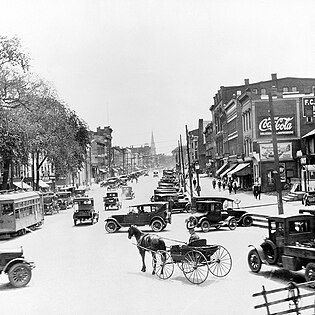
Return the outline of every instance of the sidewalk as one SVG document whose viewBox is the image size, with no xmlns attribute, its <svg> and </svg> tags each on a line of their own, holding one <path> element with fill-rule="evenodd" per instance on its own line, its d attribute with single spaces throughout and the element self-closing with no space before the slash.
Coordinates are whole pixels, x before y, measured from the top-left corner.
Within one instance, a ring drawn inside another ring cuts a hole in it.
<svg viewBox="0 0 315 315">
<path fill-rule="evenodd" d="M 227 188 L 219 190 L 217 186 L 213 190 L 212 183 L 212 177 L 200 177 L 200 183 L 201 191 L 200 196 L 225 196 L 240 200 L 240 208 L 245 208 L 243 209 L 251 208 L 254 212 L 274 214 L 278 213 L 278 204 L 277 195 L 275 192 L 269 193 L 262 193 L 260 200 L 255 198 L 252 191 L 247 191 L 239 190 L 235 195 L 234 190 L 230 195 Z M 298 208 L 302 206 L 301 201 L 287 202 L 283 201 L 283 206 L 285 213 L 294 211 L 298 212 Z M 189 182 L 187 185 L 187 191 L 190 192 Z M 197 193 L 194 189 L 194 196 L 197 196 Z M 258 209 L 262 207 L 264 209 Z"/>
</svg>

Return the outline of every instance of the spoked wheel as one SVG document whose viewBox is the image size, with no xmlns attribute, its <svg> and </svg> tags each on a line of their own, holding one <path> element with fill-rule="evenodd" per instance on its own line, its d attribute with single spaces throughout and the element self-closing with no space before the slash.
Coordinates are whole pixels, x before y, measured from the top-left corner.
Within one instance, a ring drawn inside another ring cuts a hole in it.
<svg viewBox="0 0 315 315">
<path fill-rule="evenodd" d="M 22 287 L 27 285 L 31 279 L 31 269 L 27 264 L 23 263 L 17 263 L 11 267 L 8 273 L 9 280 L 12 285 L 17 288 Z"/>
<path fill-rule="evenodd" d="M 166 251 L 157 251 L 155 255 L 155 260 L 154 258 L 152 262 L 154 266 L 154 261 L 156 264 L 156 268 L 155 272 L 158 277 L 163 280 L 167 279 L 171 277 L 174 271 L 174 263 L 172 258 L 170 254 Z"/>
<path fill-rule="evenodd" d="M 213 254 L 211 257 L 209 264 L 209 269 L 211 273 L 215 276 L 219 277 L 223 277 L 227 275 L 230 271 L 232 266 L 232 259 L 228 251 L 222 246 L 218 245 L 218 249 Z"/>
<path fill-rule="evenodd" d="M 182 268 L 181 268 L 187 280 L 194 284 L 201 284 L 207 279 L 209 272 L 207 260 L 206 258 L 201 252 L 193 250 L 186 253 L 183 260 L 182 264 Z"/>
</svg>

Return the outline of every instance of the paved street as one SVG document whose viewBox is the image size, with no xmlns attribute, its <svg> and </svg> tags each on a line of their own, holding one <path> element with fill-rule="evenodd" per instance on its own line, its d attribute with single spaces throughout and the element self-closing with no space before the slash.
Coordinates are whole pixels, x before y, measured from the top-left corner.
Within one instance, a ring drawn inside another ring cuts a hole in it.
<svg viewBox="0 0 315 315">
<path fill-rule="evenodd" d="M 172 277 L 164 282 L 151 274 L 151 256 L 147 255 L 147 273 L 141 273 L 141 259 L 134 244 L 135 240 L 128 240 L 125 228 L 114 234 L 105 233 L 103 219 L 118 211 L 103 211 L 102 200 L 106 190 L 95 184 L 89 194 L 95 198 L 96 207 L 100 212 L 100 222 L 92 226 L 90 224 L 73 227 L 72 208 L 51 216 L 46 216 L 44 226 L 35 232 L 7 241 L 0 241 L 0 249 L 23 246 L 26 259 L 36 263 L 31 282 L 26 288 L 15 289 L 10 286 L 6 275 L 0 275 L 1 315 L 38 314 L 130 314 L 193 314 L 267 314 L 262 310 L 254 310 L 254 305 L 263 302 L 251 295 L 261 290 L 264 284 L 268 290 L 284 285 L 293 277 L 295 281 L 303 281 L 302 273 L 291 274 L 279 269 L 263 266 L 262 271 L 257 275 L 250 272 L 247 263 L 248 244 L 255 244 L 261 242 L 266 233 L 263 229 L 238 227 L 234 232 L 224 228 L 207 233 L 197 232 L 211 244 L 219 244 L 227 248 L 232 257 L 233 264 L 231 272 L 225 278 L 217 278 L 212 275 L 200 286 L 193 285 L 187 281 L 180 269 L 176 266 Z M 167 246 L 176 244 L 173 240 L 187 241 L 189 236 L 186 230 L 184 221 L 188 214 L 175 214 L 172 222 L 160 236 L 165 237 Z M 123 213 L 129 204 L 148 201 L 159 179 L 150 177 L 140 177 L 138 184 L 133 183 L 136 199 L 129 201 L 123 201 Z M 237 192 L 236 197 L 242 200 L 242 206 L 275 203 L 276 197 L 263 195 L 260 201 L 255 200 L 251 194 Z M 250 208 L 248 212 L 255 211 L 277 214 L 276 205 Z M 212 193 L 209 178 L 201 178 L 202 194 Z M 298 202 L 284 205 L 288 211 L 295 211 L 301 206 Z M 147 227 L 142 229 L 152 233 Z"/>
</svg>

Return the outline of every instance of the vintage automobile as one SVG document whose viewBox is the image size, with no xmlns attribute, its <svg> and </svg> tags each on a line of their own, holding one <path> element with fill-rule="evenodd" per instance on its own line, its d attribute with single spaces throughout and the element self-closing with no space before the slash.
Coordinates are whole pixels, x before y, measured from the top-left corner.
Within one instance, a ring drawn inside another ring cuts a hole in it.
<svg viewBox="0 0 315 315">
<path fill-rule="evenodd" d="M 82 197 L 86 196 L 86 188 L 80 188 L 80 187 L 74 190 L 74 198 Z"/>
<path fill-rule="evenodd" d="M 315 205 L 315 191 L 310 191 L 308 192 L 307 192 L 303 195 L 302 200 L 302 204 L 304 204 L 306 206 Z"/>
<path fill-rule="evenodd" d="M 89 221 L 92 225 L 99 220 L 99 212 L 94 210 L 94 198 L 90 197 L 82 197 L 78 198 L 75 198 L 73 202 L 74 202 L 74 210 L 73 217 L 74 225 L 76 226 L 79 221 L 80 225 L 82 222 Z"/>
<path fill-rule="evenodd" d="M 110 177 L 104 180 L 105 181 L 100 182 L 100 186 L 103 187 L 107 187 L 108 189 L 108 187 L 112 188 L 117 187 L 120 185 L 120 179 L 117 177 Z"/>
<path fill-rule="evenodd" d="M 0 249 L 0 274 L 3 273 L 7 274 L 11 285 L 14 287 L 19 288 L 25 286 L 30 282 L 32 275 L 32 269 L 36 267 L 33 262 L 26 261 L 23 255 L 23 248 L 21 247 L 16 249 L 12 248 L 13 249 L 6 249 L 4 250 Z"/>
<path fill-rule="evenodd" d="M 59 212 L 59 207 L 57 201 L 57 196 L 53 193 L 47 193 L 43 195 L 43 202 L 44 214 L 47 215 L 49 214 L 52 215 Z"/>
<path fill-rule="evenodd" d="M 105 230 L 109 233 L 113 233 L 117 231 L 123 227 L 128 227 L 132 225 L 142 226 L 149 225 L 154 232 L 159 232 L 165 229 L 167 225 L 171 223 L 171 212 L 168 202 L 155 202 L 153 203 L 146 203 L 133 205 L 129 207 L 129 211 L 127 214 L 115 215 L 111 216 L 105 220 Z"/>
<path fill-rule="evenodd" d="M 131 186 L 121 186 L 122 194 L 122 198 L 128 200 L 130 200 L 135 198 L 135 195 L 133 191 Z"/>
<path fill-rule="evenodd" d="M 226 210 L 223 209 L 221 202 L 217 201 L 197 201 L 195 205 L 196 207 L 196 212 L 188 218 L 186 220 L 186 228 L 188 229 L 191 227 L 200 227 L 203 232 L 209 232 L 212 227 L 219 229 L 224 226 L 228 226 L 230 230 L 235 230 L 237 226 L 237 222 L 234 216 L 229 214 Z"/>
<path fill-rule="evenodd" d="M 66 210 L 73 202 L 73 201 L 72 197 L 71 192 L 62 191 L 64 192 L 60 192 L 56 193 L 57 199 L 57 203 L 60 210 Z"/>
<path fill-rule="evenodd" d="M 222 205 L 222 210 L 226 211 L 227 212 L 229 216 L 233 216 L 236 220 L 238 225 L 241 226 L 247 226 L 245 227 L 251 226 L 253 222 L 253 218 L 252 217 L 247 211 L 243 210 L 239 207 L 239 205 L 241 201 L 240 200 L 227 197 L 223 196 L 202 196 L 200 197 L 194 197 L 192 198 L 191 207 L 191 212 L 193 213 L 197 211 L 196 204 L 197 203 L 201 201 L 213 201 L 220 202 Z M 202 209 L 197 210 L 200 212 L 201 210 Z"/>
<path fill-rule="evenodd" d="M 191 205 L 190 201 L 188 197 L 181 198 L 180 199 L 178 194 L 176 193 L 173 193 L 169 194 L 156 194 L 151 197 L 151 202 L 157 202 L 159 201 L 170 202 L 171 211 L 172 213 L 179 212 L 190 212 L 191 206 Z"/>
<path fill-rule="evenodd" d="M 283 215 L 273 216 L 268 218 L 268 235 L 259 246 L 249 245 L 251 249 L 248 254 L 248 265 L 252 272 L 257 273 L 261 270 L 262 264 L 273 265 L 292 271 L 297 271 L 305 268 L 305 277 L 306 281 L 315 281 L 315 223 L 314 216 L 310 214 L 297 214 L 293 215 Z"/>
<path fill-rule="evenodd" d="M 121 207 L 122 206 L 120 201 L 119 200 L 119 195 L 117 191 L 113 192 L 107 192 L 105 197 L 103 197 L 104 206 L 104 210 L 112 210 L 114 209 L 119 210 Z"/>
</svg>

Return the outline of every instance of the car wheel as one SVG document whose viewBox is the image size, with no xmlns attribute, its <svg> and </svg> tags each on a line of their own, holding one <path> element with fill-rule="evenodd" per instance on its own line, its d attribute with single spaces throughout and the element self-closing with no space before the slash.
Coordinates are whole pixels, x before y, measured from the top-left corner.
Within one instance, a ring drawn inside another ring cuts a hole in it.
<svg viewBox="0 0 315 315">
<path fill-rule="evenodd" d="M 105 225 L 105 230 L 109 233 L 113 233 L 117 231 L 118 229 L 118 228 L 117 224 L 113 221 L 107 221 Z"/>
<path fill-rule="evenodd" d="M 306 265 L 305 272 L 305 278 L 307 282 L 312 281 L 314 281 L 315 279 L 315 263 L 309 263 Z"/>
<path fill-rule="evenodd" d="M 189 213 L 191 210 L 191 205 L 187 205 L 184 210 L 185 210 L 185 212 Z"/>
<path fill-rule="evenodd" d="M 203 232 L 209 232 L 210 230 L 210 226 L 211 228 L 210 222 L 208 220 L 204 220 L 201 224 L 201 228 Z"/>
<path fill-rule="evenodd" d="M 163 230 L 163 223 L 161 222 L 162 221 L 157 219 L 155 220 L 151 223 L 151 229 L 155 232 L 159 232 Z"/>
<path fill-rule="evenodd" d="M 27 264 L 23 263 L 17 263 L 11 267 L 8 273 L 9 280 L 12 285 L 17 288 L 22 287 L 27 285 L 31 279 L 31 269 Z"/>
<path fill-rule="evenodd" d="M 266 240 L 262 246 L 264 253 L 266 257 L 267 262 L 271 265 L 275 264 L 277 262 L 278 256 L 276 246 L 272 241 L 268 240 Z"/>
<path fill-rule="evenodd" d="M 236 219 L 233 218 L 229 220 L 228 225 L 229 229 L 231 230 L 235 230 L 237 226 L 237 222 Z"/>
<path fill-rule="evenodd" d="M 243 225 L 244 227 L 248 227 L 252 225 L 253 221 L 253 218 L 250 216 L 245 216 L 243 219 Z"/>
<path fill-rule="evenodd" d="M 252 272 L 257 273 L 260 271 L 262 264 L 262 262 L 257 252 L 257 250 L 253 249 L 249 252 L 248 257 L 248 264 Z"/>
</svg>

